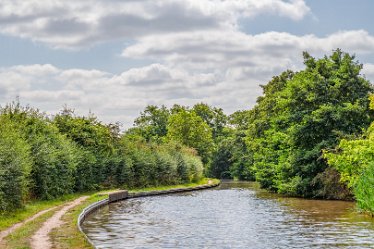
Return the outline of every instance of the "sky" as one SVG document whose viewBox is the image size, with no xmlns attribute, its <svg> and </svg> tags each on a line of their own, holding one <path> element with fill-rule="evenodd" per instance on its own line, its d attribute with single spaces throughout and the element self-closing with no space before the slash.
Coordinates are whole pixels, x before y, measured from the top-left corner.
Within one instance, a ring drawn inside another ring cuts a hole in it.
<svg viewBox="0 0 374 249">
<path fill-rule="evenodd" d="M 228 114 L 237 110 L 250 109 L 262 93 L 260 86 L 266 84 L 272 77 L 288 69 L 303 70 L 302 52 L 307 51 L 313 56 L 318 58 L 338 48 L 355 55 L 357 60 L 363 64 L 362 75 L 374 83 L 374 14 L 374 1 L 370 0 L 171 0 L 87 0 L 83 1 L 69 0 L 0 0 L 0 105 L 3 106 L 19 98 L 22 105 L 29 105 L 51 114 L 57 113 L 65 106 L 72 108 L 80 115 L 86 115 L 91 112 L 104 122 L 120 122 L 124 128 L 131 127 L 134 120 L 147 105 L 167 105 L 179 104 L 190 106 L 202 102 L 221 108 Z"/>
</svg>

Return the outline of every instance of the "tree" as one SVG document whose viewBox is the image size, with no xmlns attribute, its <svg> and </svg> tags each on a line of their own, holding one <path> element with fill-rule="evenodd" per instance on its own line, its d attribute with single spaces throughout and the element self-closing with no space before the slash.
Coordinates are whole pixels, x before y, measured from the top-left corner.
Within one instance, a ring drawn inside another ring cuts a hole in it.
<svg viewBox="0 0 374 249">
<path fill-rule="evenodd" d="M 249 149 L 253 154 L 256 179 L 265 187 L 285 194 L 312 197 L 336 198 L 324 190 L 326 185 L 333 186 L 339 186 L 339 181 L 331 183 L 326 170 L 331 172 L 322 156 L 322 150 L 335 147 L 341 138 L 359 134 L 369 125 L 370 117 L 368 96 L 373 90 L 369 82 L 359 74 L 363 66 L 354 60 L 354 56 L 344 53 L 338 49 L 331 56 L 316 60 L 307 53 L 304 53 L 305 70 L 295 73 L 288 71 L 273 79 L 270 83 L 263 87 L 265 96 L 259 98 L 253 112 L 253 117 L 248 132 L 247 144 Z"/>
<path fill-rule="evenodd" d="M 361 136 L 348 139 L 342 139 L 336 148 L 328 150 L 324 150 L 324 156 L 328 161 L 329 166 L 338 171 L 341 176 L 341 182 L 347 184 L 350 189 L 352 189 L 356 199 L 360 208 L 374 213 L 374 123 L 373 121 L 365 133 Z M 370 109 L 374 110 L 374 96 L 370 95 Z"/>
<path fill-rule="evenodd" d="M 159 107 L 152 105 L 148 105 L 138 118 L 135 119 L 134 124 L 139 130 L 140 135 L 144 137 L 148 141 L 158 141 L 161 137 L 165 137 L 167 134 L 167 127 L 168 119 L 170 115 L 170 111 L 164 106 Z"/>
<path fill-rule="evenodd" d="M 213 145 L 212 132 L 210 127 L 204 122 L 202 118 L 195 114 L 194 112 L 185 110 L 180 110 L 179 112 L 171 115 L 169 119 L 168 126 L 168 131 L 167 136 L 169 140 L 173 140 L 178 141 L 185 145 L 196 149 L 201 157 L 204 164 L 208 163 L 210 157 L 211 151 Z"/>
<path fill-rule="evenodd" d="M 227 138 L 220 141 L 217 146 L 213 153 L 212 157 L 212 161 L 210 166 L 209 169 L 209 174 L 211 177 L 218 178 L 228 178 L 228 179 L 232 178 L 230 170 L 232 168 L 233 156 L 233 149 L 235 145 L 234 144 L 232 138 Z"/>
<path fill-rule="evenodd" d="M 224 113 L 222 109 L 220 108 L 212 107 L 206 104 L 202 103 L 197 103 L 199 104 L 194 105 L 192 109 L 195 113 L 203 119 L 205 123 L 209 125 L 209 126 L 212 130 L 212 135 L 214 140 L 215 140 L 220 136 L 224 136 L 223 130 L 227 124 L 228 118 Z"/>
<path fill-rule="evenodd" d="M 53 121 L 60 133 L 64 134 L 68 138 L 72 140 L 76 145 L 79 151 L 77 166 L 77 177 L 84 181 L 84 183 L 78 182 L 76 188 L 79 190 L 84 190 L 95 189 L 101 184 L 111 185 L 115 183 L 112 177 L 114 173 L 116 158 L 116 144 L 118 139 L 117 128 L 113 129 L 113 125 L 104 125 L 93 116 L 87 117 L 83 117 L 75 116 L 73 111 L 63 110 L 60 114 L 56 115 Z"/>
</svg>

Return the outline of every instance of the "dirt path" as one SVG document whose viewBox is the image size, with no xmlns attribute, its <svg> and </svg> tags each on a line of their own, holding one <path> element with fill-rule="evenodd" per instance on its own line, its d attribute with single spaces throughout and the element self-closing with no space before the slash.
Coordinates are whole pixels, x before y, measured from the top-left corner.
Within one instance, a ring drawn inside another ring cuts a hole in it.
<svg viewBox="0 0 374 249">
<path fill-rule="evenodd" d="M 59 227 L 64 223 L 61 219 L 61 218 L 68 210 L 78 205 L 82 202 L 88 198 L 88 196 L 83 196 L 65 205 L 43 224 L 41 228 L 31 237 L 31 247 L 35 249 L 42 249 L 40 248 L 47 249 L 52 248 L 52 242 L 50 241 L 49 234 L 52 230 L 53 229 Z"/>
<path fill-rule="evenodd" d="M 17 229 L 24 225 L 24 224 L 34 220 L 44 214 L 48 212 L 57 208 L 58 207 L 53 207 L 39 212 L 32 216 L 21 222 L 17 223 L 3 231 L 0 232 L 0 245 L 2 244 L 2 240 L 6 237 L 12 233 Z"/>
<path fill-rule="evenodd" d="M 19 223 L 15 224 L 7 229 L 1 232 L 0 233 L 0 245 L 2 244 L 2 240 L 10 234 L 14 232 L 14 231 L 22 226 L 28 222 L 32 221 L 46 213 L 47 213 L 52 210 L 57 208 L 58 207 L 54 207 L 52 208 L 51 208 L 41 211 L 40 212 L 35 214 L 29 218 Z"/>
</svg>

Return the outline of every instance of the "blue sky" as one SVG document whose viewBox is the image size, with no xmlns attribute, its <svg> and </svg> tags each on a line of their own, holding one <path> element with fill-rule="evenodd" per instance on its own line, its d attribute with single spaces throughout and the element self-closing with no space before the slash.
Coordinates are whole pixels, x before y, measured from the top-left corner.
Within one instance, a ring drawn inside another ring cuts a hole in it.
<svg viewBox="0 0 374 249">
<path fill-rule="evenodd" d="M 298 70 L 302 68 L 301 52 L 306 50 L 317 57 L 327 54 L 337 47 L 357 55 L 357 59 L 364 64 L 363 74 L 369 79 L 374 79 L 374 18 L 371 13 L 374 8 L 374 1 L 366 0 L 351 1 L 345 0 L 283 0 L 188 0 L 145 0 L 137 1 L 97 0 L 77 1 L 67 0 L 49 1 L 27 0 L 2 0 L 0 6 L 0 104 L 4 105 L 19 96 L 21 103 L 31 105 L 51 113 L 57 113 L 65 104 L 75 109 L 80 114 L 87 114 L 90 110 L 106 122 L 120 121 L 127 127 L 131 126 L 133 120 L 147 104 L 170 105 L 176 103 L 187 105 L 203 102 L 223 108 L 227 114 L 236 110 L 250 108 L 261 93 L 260 84 L 265 84 L 273 76 L 287 69 Z"/>
</svg>

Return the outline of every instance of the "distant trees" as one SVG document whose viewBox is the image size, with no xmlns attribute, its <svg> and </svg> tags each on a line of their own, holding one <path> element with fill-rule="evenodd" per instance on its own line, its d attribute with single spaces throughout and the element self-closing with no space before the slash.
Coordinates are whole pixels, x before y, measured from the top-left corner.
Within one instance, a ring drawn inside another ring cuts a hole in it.
<svg viewBox="0 0 374 249">
<path fill-rule="evenodd" d="M 227 177 L 232 178 L 229 169 L 233 161 L 219 154 L 221 153 L 219 148 L 223 147 L 223 141 L 232 132 L 230 127 L 228 127 L 228 117 L 224 114 L 222 109 L 210 106 L 203 103 L 198 103 L 191 108 L 179 105 L 175 105 L 169 109 L 164 106 L 159 107 L 155 106 L 147 106 L 134 123 L 134 127 L 127 131 L 127 136 L 137 136 L 142 138 L 146 141 L 154 141 L 160 144 L 168 141 L 171 142 L 175 141 L 189 147 L 196 149 L 204 164 L 207 175 L 220 177 L 222 172 Z"/>
<path fill-rule="evenodd" d="M 146 127 L 139 125 L 133 129 L 164 131 L 154 133 L 163 141 L 177 141 L 196 149 L 204 161 L 206 174 L 214 177 L 233 178 L 258 181 L 262 187 L 282 194 L 315 198 L 344 199 L 352 197 L 352 189 L 361 206 L 366 208 L 374 206 L 372 198 L 374 188 L 372 167 L 374 155 L 370 144 L 371 128 L 363 139 L 355 140 L 369 125 L 374 113 L 369 110 L 369 96 L 373 91 L 372 84 L 359 74 L 363 66 L 357 62 L 354 57 L 337 49 L 330 55 L 317 60 L 305 52 L 303 55 L 305 68 L 298 72 L 286 71 L 275 77 L 267 84 L 262 86 L 264 94 L 258 98 L 257 103 L 251 110 L 237 111 L 228 117 L 219 109 L 200 103 L 190 108 L 176 105 L 168 111 L 165 107 L 147 107 L 145 113 L 164 113 L 162 122 L 147 122 Z M 339 144 L 337 153 L 330 152 Z M 158 129 L 160 123 L 164 129 Z M 139 132 L 144 135 L 150 132 Z M 323 151 L 327 151 L 324 156 Z"/>
<path fill-rule="evenodd" d="M 180 142 L 185 145 L 196 149 L 201 157 L 204 163 L 208 163 L 210 156 L 211 150 L 213 145 L 212 132 L 211 128 L 204 122 L 202 118 L 192 111 L 183 110 L 179 112 L 171 115 L 169 119 L 167 129 L 168 127 L 167 136 L 168 139 Z"/>
<path fill-rule="evenodd" d="M 199 104 L 194 105 L 192 109 L 192 111 L 204 121 L 212 130 L 212 138 L 215 140 L 221 136 L 225 136 L 225 129 L 227 125 L 228 119 L 228 117 L 226 116 L 221 108 L 212 107 L 206 104 L 202 103 L 197 103 Z"/>
<path fill-rule="evenodd" d="M 135 119 L 134 124 L 138 129 L 140 133 L 140 135 L 146 139 L 146 141 L 157 141 L 161 138 L 166 136 L 167 132 L 168 118 L 169 120 L 170 112 L 165 106 L 158 107 L 153 105 L 149 105 L 151 106 L 147 106 L 143 112 L 141 112 L 140 117 Z"/>
</svg>

